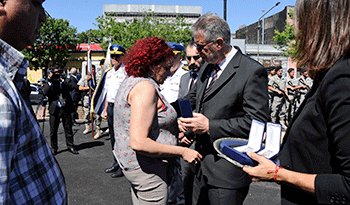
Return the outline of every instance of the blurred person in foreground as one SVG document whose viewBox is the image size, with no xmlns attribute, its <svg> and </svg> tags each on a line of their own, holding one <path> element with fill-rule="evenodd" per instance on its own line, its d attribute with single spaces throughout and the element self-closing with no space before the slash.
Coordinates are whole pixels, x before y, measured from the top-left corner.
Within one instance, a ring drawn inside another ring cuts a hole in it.
<svg viewBox="0 0 350 205">
<path fill-rule="evenodd" d="M 46 20 L 46 14 L 42 6 L 43 0 L 34 1 L 28 0 L 5 0 L 0 2 L 0 111 L 1 115 L 0 126 L 0 204 L 67 204 L 67 196 L 64 178 L 59 166 L 49 147 L 41 130 L 35 118 L 27 95 L 23 91 L 25 88 L 25 77 L 27 73 L 28 62 L 20 51 L 33 44 L 41 26 Z"/>
<path fill-rule="evenodd" d="M 134 204 L 167 204 L 168 192 L 167 186 L 168 179 L 168 163 L 171 157 L 180 156 L 190 163 L 198 163 L 201 159 L 201 155 L 196 151 L 184 147 L 176 146 L 178 131 L 176 119 L 177 115 L 175 110 L 159 91 L 159 85 L 171 74 L 170 69 L 173 66 L 174 54 L 172 50 L 165 41 L 156 37 L 138 40 L 135 44 L 129 51 L 125 59 L 125 70 L 128 76 L 122 83 L 117 93 L 114 105 L 114 124 L 115 141 L 114 153 L 125 176 L 131 184 L 132 198 Z"/>
<path fill-rule="evenodd" d="M 196 176 L 194 180 L 193 196 L 192 201 L 193 204 L 209 204 L 213 205 L 222 204 L 242 204 L 248 193 L 251 181 L 248 175 L 239 168 L 220 157 L 213 147 L 213 142 L 217 139 L 227 137 L 232 137 L 248 139 L 251 123 L 253 119 L 266 122 L 268 118 L 268 102 L 267 73 L 265 68 L 256 61 L 244 55 L 239 48 L 230 45 L 231 34 L 229 26 L 225 20 L 215 14 L 207 13 L 199 18 L 192 28 L 195 45 L 202 58 L 208 63 L 206 67 L 201 68 L 197 81 L 189 93 L 189 97 L 193 108 L 196 112 L 193 114 L 194 118 L 179 118 L 179 127 L 182 132 L 190 130 L 196 133 L 195 140 L 195 150 L 199 151 L 203 156 L 203 161 L 195 165 Z"/>
<path fill-rule="evenodd" d="M 295 9 L 297 20 L 296 24 L 297 34 L 297 51 L 296 56 L 300 66 L 305 66 L 308 70 L 309 75 L 314 79 L 314 84 L 290 124 L 284 137 L 281 150 L 279 154 L 280 167 L 269 160 L 254 153 L 247 153 L 250 157 L 260 163 L 255 167 L 244 166 L 243 170 L 249 174 L 254 181 L 266 180 L 281 183 L 281 204 L 350 204 L 350 94 L 350 4 L 349 0 L 326 0 L 322 1 L 314 0 L 298 0 Z"/>
</svg>

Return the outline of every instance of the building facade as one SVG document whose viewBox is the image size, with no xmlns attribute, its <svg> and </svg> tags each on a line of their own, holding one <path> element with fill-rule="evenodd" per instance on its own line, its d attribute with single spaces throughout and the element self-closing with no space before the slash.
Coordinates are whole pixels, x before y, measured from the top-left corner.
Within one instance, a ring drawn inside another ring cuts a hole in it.
<svg viewBox="0 0 350 205">
<path fill-rule="evenodd" d="M 283 52 L 276 49 L 276 42 L 272 39 L 275 35 L 275 30 L 282 32 L 285 30 L 286 22 L 292 23 L 292 21 L 289 16 L 289 12 L 294 10 L 294 6 L 286 6 L 282 11 L 261 20 L 261 26 L 259 27 L 259 22 L 256 22 L 250 25 L 241 27 L 236 32 L 235 37 L 238 39 L 245 39 L 245 50 L 247 55 L 260 62 L 266 67 L 273 66 L 282 66 L 285 73 L 288 68 L 296 68 L 296 63 L 289 58 L 283 56 Z M 258 28 L 261 30 L 258 33 Z"/>
<path fill-rule="evenodd" d="M 139 5 L 125 4 L 127 5 L 119 4 L 103 4 L 103 14 L 115 18 L 116 22 L 123 22 L 127 20 L 131 20 L 135 18 L 142 18 L 146 13 L 150 12 L 154 13 L 157 17 L 170 19 L 178 17 L 184 18 L 186 23 L 191 24 L 195 23 L 198 18 L 202 15 L 202 6 L 182 6 L 176 5 L 172 6 L 168 5 Z"/>
</svg>

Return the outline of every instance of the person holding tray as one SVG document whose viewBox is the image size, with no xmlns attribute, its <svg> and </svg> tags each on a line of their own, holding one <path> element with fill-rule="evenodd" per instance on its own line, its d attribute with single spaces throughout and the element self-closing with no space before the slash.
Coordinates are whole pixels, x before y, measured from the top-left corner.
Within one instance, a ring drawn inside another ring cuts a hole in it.
<svg viewBox="0 0 350 205">
<path fill-rule="evenodd" d="M 167 184 L 168 178 L 167 171 L 169 164 L 170 157 L 180 156 L 189 163 L 198 163 L 202 157 L 197 151 L 184 147 L 176 146 L 176 137 L 178 134 L 177 119 L 177 114 L 175 110 L 159 91 L 159 85 L 171 74 L 170 69 L 173 65 L 174 55 L 173 51 L 164 40 L 155 37 L 138 40 L 135 44 L 129 51 L 123 62 L 125 62 L 125 70 L 128 76 L 121 84 L 117 93 L 114 104 L 114 134 L 115 140 L 114 153 L 125 176 L 131 184 L 131 191 L 133 204 L 167 204 L 168 193 Z"/>
<path fill-rule="evenodd" d="M 350 94 L 350 0 L 325 0 L 321 1 L 315 0 L 298 0 L 295 6 L 297 35 L 296 41 L 298 50 L 295 56 L 300 65 L 308 68 L 308 73 L 314 80 L 314 84 L 290 124 L 286 132 L 279 155 L 280 165 L 276 165 L 271 161 L 254 153 L 247 153 L 250 157 L 259 163 L 256 167 L 243 166 L 243 170 L 251 176 L 253 181 L 275 181 L 281 184 L 281 204 L 350 204 Z"/>
<path fill-rule="evenodd" d="M 199 151 L 203 156 L 203 161 L 195 166 L 195 175 L 192 200 L 193 204 L 209 204 L 213 205 L 220 204 L 242 204 L 248 193 L 251 181 L 248 175 L 239 168 L 218 156 L 213 146 L 213 142 L 218 139 L 229 137 L 248 139 L 251 124 L 253 119 L 255 119 L 265 123 L 268 118 L 268 100 L 267 73 L 265 68 L 259 63 L 243 54 L 238 47 L 231 46 L 230 42 L 231 36 L 230 28 L 226 21 L 217 15 L 210 13 L 206 13 L 199 18 L 192 27 L 193 36 L 196 48 L 201 57 L 208 63 L 200 69 L 197 80 L 193 88 L 189 92 L 188 97 L 190 100 L 192 108 L 195 112 L 192 117 L 187 118 L 183 117 L 178 119 L 180 131 L 184 132 L 190 130 L 196 133 L 195 140 L 195 150 Z"/>
</svg>

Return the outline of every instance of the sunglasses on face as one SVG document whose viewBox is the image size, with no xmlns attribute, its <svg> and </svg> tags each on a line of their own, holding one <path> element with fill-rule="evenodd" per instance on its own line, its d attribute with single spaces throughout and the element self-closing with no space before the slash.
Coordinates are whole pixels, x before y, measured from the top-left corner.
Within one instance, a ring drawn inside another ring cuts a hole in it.
<svg viewBox="0 0 350 205">
<path fill-rule="evenodd" d="M 121 56 L 122 55 L 116 54 L 112 54 L 111 57 L 113 59 L 118 60 Z"/>
<path fill-rule="evenodd" d="M 206 47 L 209 43 L 215 42 L 213 41 L 209 41 L 209 42 L 203 45 L 202 45 L 195 43 L 194 44 L 198 51 L 199 52 L 201 52 L 205 46 Z"/>
<path fill-rule="evenodd" d="M 187 60 L 190 61 L 191 61 L 192 57 L 196 62 L 201 56 L 199 55 L 195 55 L 197 56 L 186 56 Z"/>
</svg>

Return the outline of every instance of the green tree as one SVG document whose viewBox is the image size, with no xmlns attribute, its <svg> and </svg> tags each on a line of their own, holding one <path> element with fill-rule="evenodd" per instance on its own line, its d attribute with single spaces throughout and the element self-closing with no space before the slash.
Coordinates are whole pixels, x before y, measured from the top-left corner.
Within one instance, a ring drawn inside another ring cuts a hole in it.
<svg viewBox="0 0 350 205">
<path fill-rule="evenodd" d="M 123 22 L 117 22 L 114 20 L 112 15 L 105 16 L 101 16 L 97 17 L 97 25 L 99 29 L 96 34 L 96 38 L 102 39 L 111 37 L 113 38 L 113 42 L 121 45 L 127 49 L 133 46 L 133 45 L 137 40 L 148 37 L 155 36 L 166 39 L 168 41 L 179 43 L 184 45 L 188 43 L 191 39 L 191 32 L 189 28 L 190 25 L 186 23 L 184 18 L 177 17 L 175 18 L 169 18 L 157 17 L 157 15 L 152 12 L 146 13 L 146 11 L 142 18 L 133 18 L 132 20 Z M 106 46 L 108 43 L 104 41 L 102 46 Z"/>
<path fill-rule="evenodd" d="M 58 65 L 62 67 L 65 67 L 69 60 L 70 55 L 69 53 L 69 49 L 75 49 L 77 42 L 77 36 L 76 38 L 77 29 L 69 25 L 69 21 L 67 20 L 51 18 L 47 16 L 47 21 L 44 23 L 39 31 L 40 33 L 37 38 L 33 46 L 31 46 L 24 50 L 23 52 L 26 58 L 30 61 L 33 66 L 35 70 L 43 69 L 46 74 L 46 69 L 53 65 Z"/>
<path fill-rule="evenodd" d="M 99 36 L 99 32 L 98 30 L 90 29 L 88 31 L 82 32 L 77 34 L 77 37 L 78 41 L 77 41 L 79 44 L 84 43 L 88 43 L 89 41 L 89 36 L 90 38 L 90 42 L 97 43 L 102 43 L 103 41 L 100 37 L 99 39 L 100 34 Z"/>
<path fill-rule="evenodd" d="M 295 30 L 295 26 L 288 23 L 286 19 L 286 21 L 285 30 L 282 32 L 277 31 L 279 30 L 275 30 L 275 35 L 273 38 L 277 45 L 275 48 L 284 52 L 283 56 L 289 56 L 293 58 L 295 54 L 297 49 L 296 46 L 295 37 L 296 39 Z M 289 10 L 288 14 L 291 19 L 293 19 L 294 12 L 291 10 Z"/>
</svg>

